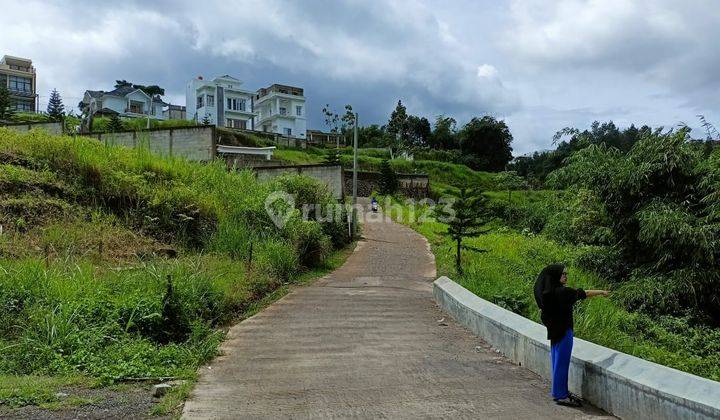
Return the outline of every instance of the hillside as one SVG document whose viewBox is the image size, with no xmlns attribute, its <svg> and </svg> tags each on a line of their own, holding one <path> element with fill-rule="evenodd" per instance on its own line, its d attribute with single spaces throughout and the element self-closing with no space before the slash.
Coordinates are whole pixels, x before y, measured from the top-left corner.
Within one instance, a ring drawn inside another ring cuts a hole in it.
<svg viewBox="0 0 720 420">
<path fill-rule="evenodd" d="M 486 190 L 496 189 L 497 184 L 494 173 L 475 171 L 464 165 L 432 160 L 420 160 L 392 159 L 390 162 L 395 171 L 401 173 L 425 173 L 429 175 L 433 194 L 438 195 L 448 189 L 455 189 L 464 185 L 469 185 Z M 303 150 L 280 148 L 275 152 L 275 157 L 289 164 L 311 164 L 325 162 L 329 153 L 333 153 L 334 149 L 325 149 L 309 147 Z M 383 160 L 390 157 L 387 151 L 379 149 L 359 149 L 358 156 L 358 163 L 361 170 L 379 171 Z M 352 149 L 343 147 L 340 151 L 340 162 L 344 168 L 351 169 L 353 164 Z"/>
<path fill-rule="evenodd" d="M 17 381 L 35 381 L 31 375 L 91 378 L 93 383 L 108 384 L 134 379 L 172 378 L 193 379 L 197 368 L 215 355 L 223 334 L 219 328 L 249 312 L 270 293 L 302 277 L 302 273 L 329 266 L 334 250 L 346 245 L 346 227 L 336 222 L 303 221 L 296 208 L 282 228 L 277 228 L 265 210 L 265 198 L 276 189 L 297 195 L 297 208 L 306 203 L 334 203 L 328 192 L 309 178 L 289 177 L 259 184 L 250 172 L 228 173 L 222 163 L 204 165 L 171 158 L 159 158 L 144 150 L 107 147 L 90 138 L 56 137 L 40 132 L 21 134 L 0 127 L 0 376 L 0 406 L 12 407 L 33 404 L 56 404 L 58 398 L 51 389 L 17 386 Z"/>
</svg>

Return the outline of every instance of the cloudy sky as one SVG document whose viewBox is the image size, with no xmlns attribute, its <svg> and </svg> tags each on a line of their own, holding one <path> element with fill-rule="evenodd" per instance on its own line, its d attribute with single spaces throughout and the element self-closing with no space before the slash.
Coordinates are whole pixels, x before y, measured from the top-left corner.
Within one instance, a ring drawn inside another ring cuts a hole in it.
<svg viewBox="0 0 720 420">
<path fill-rule="evenodd" d="M 681 121 L 698 127 L 696 114 L 703 114 L 720 126 L 720 4 L 715 0 L 527 0 L 469 1 L 395 0 L 292 1 L 276 0 L 132 1 L 119 2 L 0 0 L 0 53 L 31 58 L 37 68 L 41 108 L 46 106 L 49 89 L 58 88 L 67 103 L 75 106 L 86 89 L 110 89 L 117 78 L 144 84 L 159 84 L 173 103 L 185 104 L 185 85 L 192 77 L 230 74 L 244 81 L 244 87 L 254 90 L 276 82 L 305 87 L 311 128 L 323 128 L 321 109 L 326 102 L 340 110 L 348 102 L 360 113 L 361 123 L 383 123 L 400 98 L 411 113 L 432 119 L 441 114 L 453 116 L 461 124 L 473 116 L 490 114 L 506 120 L 513 134 L 516 155 L 550 147 L 554 132 L 566 126 L 587 127 L 593 120 L 614 120 L 618 125 L 641 124 L 675 126 Z"/>
</svg>

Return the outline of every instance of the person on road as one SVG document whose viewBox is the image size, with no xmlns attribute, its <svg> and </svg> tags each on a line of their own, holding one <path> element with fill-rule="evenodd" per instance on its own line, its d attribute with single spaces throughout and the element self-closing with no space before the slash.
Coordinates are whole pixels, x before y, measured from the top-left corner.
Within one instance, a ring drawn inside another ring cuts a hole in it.
<svg viewBox="0 0 720 420">
<path fill-rule="evenodd" d="M 534 297 L 541 311 L 541 321 L 547 328 L 547 337 L 551 343 L 552 397 L 557 404 L 579 407 L 582 405 L 580 398 L 569 392 L 568 385 L 568 377 L 573 341 L 573 306 L 577 301 L 597 296 L 607 296 L 610 292 L 603 290 L 592 290 L 574 289 L 566 286 L 567 280 L 567 271 L 564 265 L 558 264 L 552 264 L 544 268 L 537 278 L 534 289 Z"/>
<path fill-rule="evenodd" d="M 371 200 L 371 209 L 373 212 L 377 212 L 378 210 L 378 203 L 375 197 L 373 196 Z"/>
</svg>

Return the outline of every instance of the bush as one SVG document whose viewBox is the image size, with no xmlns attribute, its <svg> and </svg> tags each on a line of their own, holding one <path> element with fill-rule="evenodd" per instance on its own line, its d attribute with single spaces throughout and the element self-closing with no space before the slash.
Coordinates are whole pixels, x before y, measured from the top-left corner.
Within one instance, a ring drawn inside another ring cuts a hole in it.
<svg viewBox="0 0 720 420">
<path fill-rule="evenodd" d="M 693 312 L 717 325 L 720 321 L 720 255 L 716 245 L 720 239 L 720 215 L 717 203 L 720 196 L 720 151 L 716 149 L 708 158 L 689 138 L 688 129 L 676 131 L 647 133 L 625 154 L 614 148 L 592 145 L 573 154 L 567 166 L 552 173 L 548 181 L 558 186 L 573 186 L 590 190 L 604 207 L 610 234 L 602 234 L 618 243 L 622 260 L 629 270 L 639 270 L 667 287 L 661 296 L 647 300 L 658 304 L 645 305 L 633 299 L 627 301 L 631 307 L 664 308 L 674 314 L 677 310 L 667 299 L 676 299 Z M 583 216 L 580 220 L 587 225 L 587 217 Z M 683 280 L 677 277 L 682 272 Z"/>
<path fill-rule="evenodd" d="M 610 222 L 603 206 L 593 192 L 582 189 L 572 189 L 564 193 L 553 211 L 549 213 L 547 223 L 543 230 L 548 236 L 562 243 L 574 244 L 605 245 L 613 242 L 612 231 L 609 227 Z"/>
</svg>

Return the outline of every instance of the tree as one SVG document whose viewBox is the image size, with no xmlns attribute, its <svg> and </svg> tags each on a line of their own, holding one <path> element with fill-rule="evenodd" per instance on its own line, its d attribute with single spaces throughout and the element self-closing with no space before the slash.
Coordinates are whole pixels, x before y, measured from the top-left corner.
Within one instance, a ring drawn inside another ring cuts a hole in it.
<svg viewBox="0 0 720 420">
<path fill-rule="evenodd" d="M 157 85 L 148 85 L 134 84 L 125 80 L 116 80 L 115 88 L 128 87 L 132 87 L 135 89 L 139 89 L 146 93 L 148 96 L 159 95 L 161 96 L 165 94 L 165 90 Z"/>
<path fill-rule="evenodd" d="M 476 170 L 483 170 L 495 172 L 503 170 L 508 163 L 512 158 L 512 152 L 511 143 L 513 138 L 508 127 L 504 121 L 500 121 L 490 116 L 485 116 L 481 118 L 474 118 L 463 127 L 459 134 L 460 138 L 460 144 L 462 152 L 468 156 L 466 164 Z"/>
<path fill-rule="evenodd" d="M 508 203 L 512 202 L 511 201 L 511 191 L 519 189 L 527 188 L 527 184 L 524 178 L 520 176 L 514 171 L 504 171 L 497 174 L 496 179 L 499 187 L 508 190 Z"/>
<path fill-rule="evenodd" d="M 429 121 L 424 117 L 419 117 L 412 115 L 407 117 L 408 137 L 408 145 L 412 147 L 419 147 L 423 148 L 429 146 L 429 141 L 432 131 Z"/>
<path fill-rule="evenodd" d="M 490 220 L 487 204 L 487 199 L 480 190 L 474 189 L 461 188 L 459 194 L 455 195 L 449 204 L 435 207 L 435 214 L 439 221 L 449 224 L 446 232 L 442 232 L 443 235 L 448 236 L 455 242 L 456 254 L 456 267 L 458 274 L 463 274 L 461 255 L 463 249 L 471 250 L 477 252 L 487 252 L 487 250 L 479 249 L 469 246 L 463 244 L 463 240 L 467 238 L 476 237 L 488 232 L 492 229 L 482 229 Z"/>
<path fill-rule="evenodd" d="M 383 127 L 382 127 L 375 124 L 367 126 L 358 126 L 358 139 L 359 147 L 387 147 L 392 144 L 391 136 L 387 133 Z"/>
<path fill-rule="evenodd" d="M 14 105 L 10 97 L 10 93 L 6 86 L 0 84 L 0 120 L 10 120 L 14 116 L 15 112 Z"/>
<path fill-rule="evenodd" d="M 322 111 L 324 118 L 324 123 L 328 128 L 330 132 L 335 133 L 339 133 L 339 126 L 340 118 L 338 114 L 331 108 L 329 104 L 327 104 L 323 107 Z"/>
<path fill-rule="evenodd" d="M 390 164 L 389 160 L 386 159 L 381 162 L 380 179 L 380 190 L 381 194 L 385 194 L 389 195 L 393 194 L 397 191 L 399 186 L 396 172 L 394 170 Z"/>
<path fill-rule="evenodd" d="M 153 97 L 154 95 L 158 95 L 162 96 L 165 94 L 165 90 L 157 85 L 145 85 L 133 84 L 132 87 L 136 89 L 139 89 L 146 93 L 148 96 Z"/>
<path fill-rule="evenodd" d="M 459 145 L 457 137 L 456 126 L 456 120 L 450 117 L 447 117 L 443 115 L 439 115 L 436 119 L 432 133 L 428 141 L 430 147 L 434 149 L 441 149 L 446 150 L 455 149 L 459 149 Z"/>
<path fill-rule="evenodd" d="M 64 119 L 65 113 L 64 107 L 61 96 L 57 90 L 53 89 L 51 93 L 47 108 L 47 113 L 52 121 L 61 121 Z"/>
<path fill-rule="evenodd" d="M 392 112 L 386 128 L 387 132 L 394 136 L 394 142 L 393 147 L 396 149 L 405 147 L 408 140 L 408 117 L 405 106 L 402 104 L 401 100 L 399 100 L 393 112 Z"/>
<path fill-rule="evenodd" d="M 211 121 L 208 114 L 204 114 L 206 115 L 202 118 L 201 123 L 202 125 L 207 126 L 211 125 Z"/>
<path fill-rule="evenodd" d="M 123 124 L 118 114 L 114 113 L 110 116 L 107 127 L 107 131 L 112 132 L 118 132 L 123 130 L 124 128 Z"/>
</svg>

